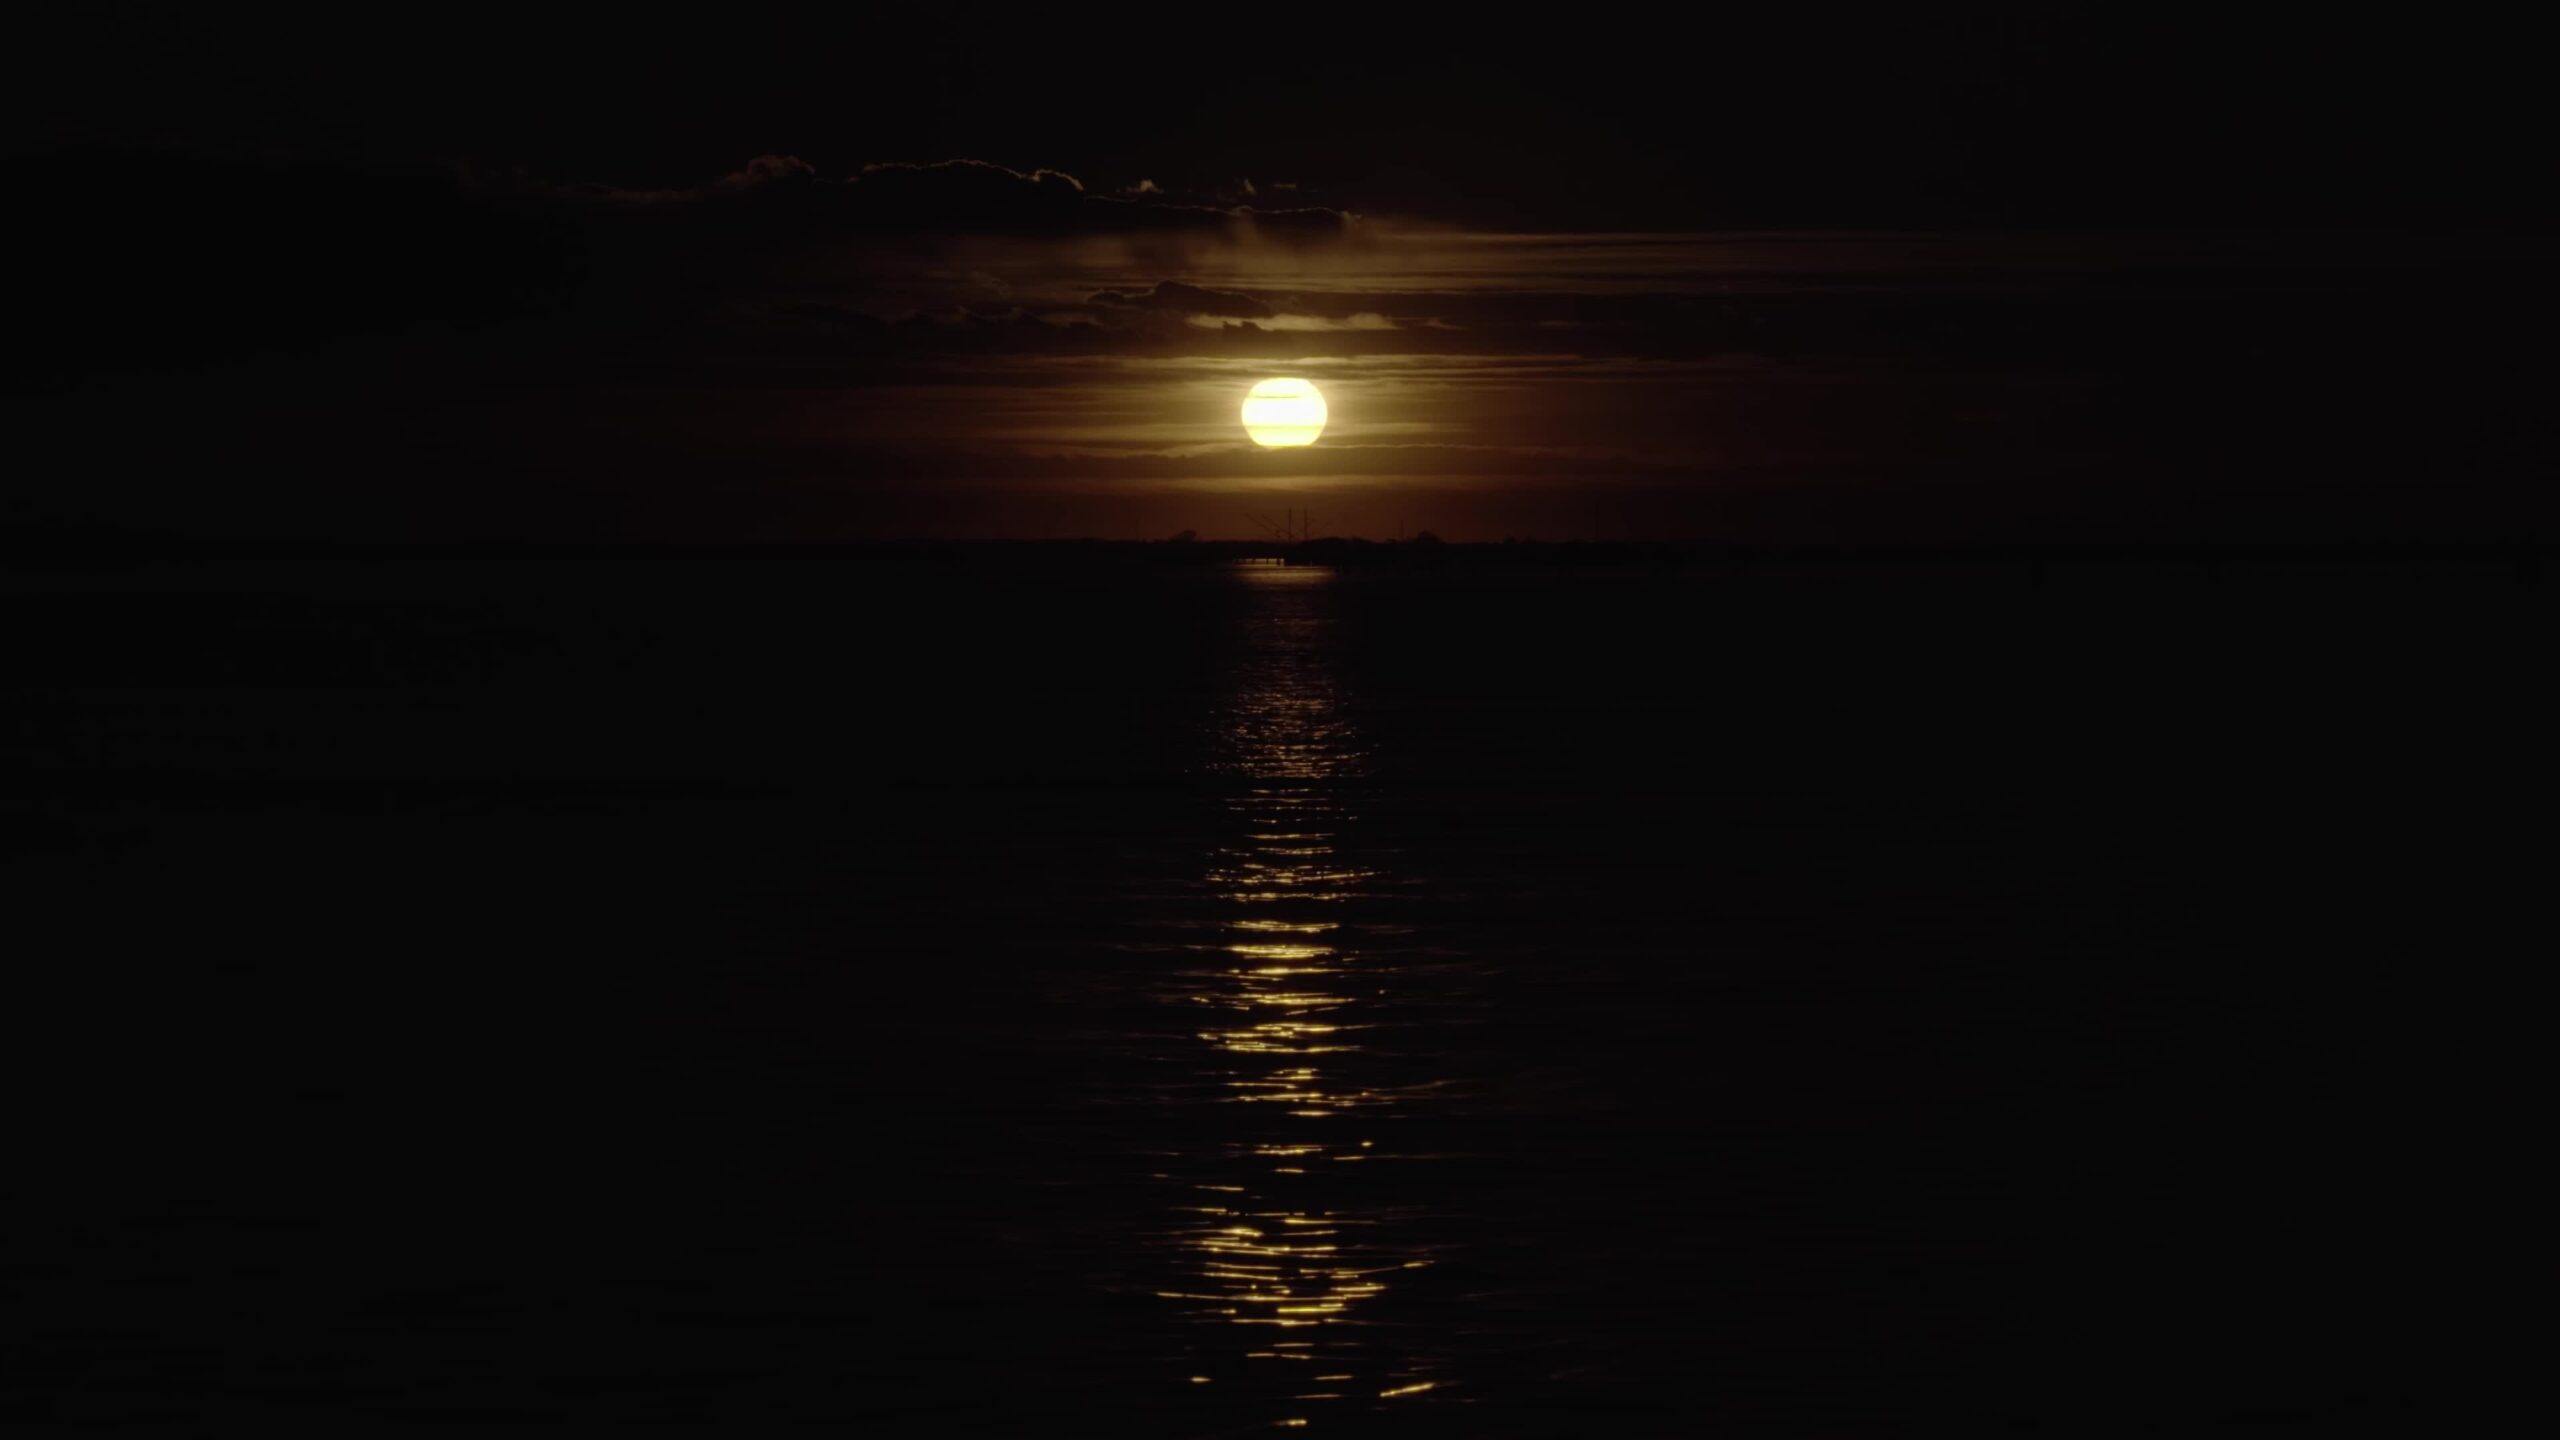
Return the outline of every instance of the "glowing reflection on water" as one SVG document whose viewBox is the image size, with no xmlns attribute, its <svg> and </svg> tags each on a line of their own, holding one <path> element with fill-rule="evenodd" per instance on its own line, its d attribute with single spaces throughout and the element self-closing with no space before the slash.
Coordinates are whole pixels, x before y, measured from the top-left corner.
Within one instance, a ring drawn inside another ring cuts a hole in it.
<svg viewBox="0 0 2560 1440">
<path fill-rule="evenodd" d="M 1368 763 L 1331 659 L 1330 570 L 1295 567 L 1238 570 L 1250 600 L 1229 694 L 1216 723 L 1226 833 L 1205 870 L 1202 900 L 1213 909 L 1207 944 L 1193 939 L 1162 996 L 1195 1019 L 1183 1104 L 1196 1106 L 1160 1173 L 1178 1192 L 1151 1238 L 1175 1278 L 1155 1293 L 1172 1306 L 1186 1339 L 1179 1383 L 1230 1387 L 1277 1408 L 1263 1418 L 1281 1426 L 1451 1389 L 1429 1341 L 1383 1313 L 1397 1289 L 1443 1252 L 1421 1207 L 1365 1176 L 1413 1160 L 1380 1141 L 1441 1091 L 1446 1079 L 1418 1073 L 1411 1030 L 1431 998 L 1412 993 L 1428 977 L 1378 914 L 1391 880 L 1358 856 L 1355 835 Z M 1402 1034 L 1403 1044 L 1380 1044 L 1382 1030 Z"/>
</svg>

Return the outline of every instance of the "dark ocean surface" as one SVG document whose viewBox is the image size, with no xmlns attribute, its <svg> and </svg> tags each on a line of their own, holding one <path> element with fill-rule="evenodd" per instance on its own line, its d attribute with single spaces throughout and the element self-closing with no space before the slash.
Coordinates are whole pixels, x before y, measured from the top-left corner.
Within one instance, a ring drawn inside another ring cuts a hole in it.
<svg viewBox="0 0 2560 1440">
<path fill-rule="evenodd" d="M 890 1434 L 1848 1435 L 2312 1430 L 2394 1406 L 2435 1414 L 2508 1361 L 2459 1293 L 2489 1265 L 2494 1086 L 2455 1078 L 2525 952 L 2497 920 L 2540 866 L 2504 839 L 2545 729 L 2535 568 L 2517 557 L 1795 555 L 1479 549 L 1324 567 L 1182 562 L 1172 546 L 836 551 L 205 552 L 26 563 L 10 582 L 10 1165 L 8 1414 L 159 1421 L 823 1420 Z"/>
</svg>

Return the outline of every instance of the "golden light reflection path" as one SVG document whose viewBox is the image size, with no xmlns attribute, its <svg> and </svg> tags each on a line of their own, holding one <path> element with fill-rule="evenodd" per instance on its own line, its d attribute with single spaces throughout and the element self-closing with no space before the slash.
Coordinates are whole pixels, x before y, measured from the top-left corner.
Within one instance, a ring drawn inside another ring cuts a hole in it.
<svg viewBox="0 0 2560 1440">
<path fill-rule="evenodd" d="M 1158 1293 L 1183 1332 L 1184 1382 L 1250 1424 L 1319 1429 L 1405 1407 L 1464 1399 L 1441 1360 L 1446 1335 L 1426 1335 L 1395 1313 L 1398 1293 L 1417 1285 L 1446 1249 L 1411 1184 L 1387 1176 L 1414 1161 L 1397 1139 L 1442 1090 L 1410 1028 L 1431 1006 L 1411 992 L 1420 974 L 1381 902 L 1394 880 L 1353 856 L 1367 757 L 1344 704 L 1333 656 L 1329 569 L 1267 566 L 1235 571 L 1250 592 L 1218 735 L 1223 830 L 1200 891 L 1205 912 L 1160 995 L 1189 1033 L 1186 1094 L 1198 1112 L 1157 1173 L 1171 1191 L 1164 1221 L 1149 1236 L 1172 1279 Z"/>
</svg>

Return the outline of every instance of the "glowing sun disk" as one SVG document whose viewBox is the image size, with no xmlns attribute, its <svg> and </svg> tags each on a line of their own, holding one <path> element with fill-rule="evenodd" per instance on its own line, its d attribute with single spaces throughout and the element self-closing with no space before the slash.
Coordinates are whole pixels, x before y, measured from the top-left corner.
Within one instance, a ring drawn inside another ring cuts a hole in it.
<svg viewBox="0 0 2560 1440">
<path fill-rule="evenodd" d="M 1291 377 L 1276 377 L 1256 383 L 1242 404 L 1242 421 L 1251 440 L 1264 447 L 1311 446 L 1325 429 L 1329 410 L 1321 393 L 1308 380 Z"/>
</svg>

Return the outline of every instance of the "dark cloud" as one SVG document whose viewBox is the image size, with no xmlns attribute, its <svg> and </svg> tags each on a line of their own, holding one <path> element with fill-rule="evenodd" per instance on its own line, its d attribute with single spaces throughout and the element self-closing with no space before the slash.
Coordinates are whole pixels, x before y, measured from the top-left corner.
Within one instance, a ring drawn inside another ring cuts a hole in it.
<svg viewBox="0 0 2560 1440">
<path fill-rule="evenodd" d="M 950 303 L 1017 298 L 1005 277 L 962 263 L 960 292 L 924 294 L 946 254 L 978 247 L 1047 264 L 1055 243 L 1110 239 L 1176 257 L 1223 245 L 1321 245 L 1350 233 L 1351 217 L 1334 210 L 1267 211 L 1188 204 L 1162 194 L 1110 196 L 1057 169 L 1020 170 L 971 160 L 874 164 L 835 178 L 788 152 L 758 155 L 686 184 L 654 187 L 547 178 L 513 167 L 415 161 L 366 162 L 175 143 L 153 146 L 69 145 L 29 159 L 19 172 L 30 215 L 14 236 L 45 284 L 23 298 L 17 321 L 21 353 L 45 356 L 41 384 L 88 384 L 131 373 L 221 370 L 243 361 L 315 367 L 332 378 L 407 368 L 439 380 L 634 365 L 698 369 L 750 347 L 761 316 L 814 300 L 892 321 Z M 1098 343 L 1092 327 L 1057 314 L 1068 295 L 1050 295 L 1042 309 L 1057 325 L 1007 315 L 1001 324 L 910 326 L 899 343 L 937 348 L 1086 349 Z M 1116 330 L 1179 328 L 1182 316 L 1162 309 L 1117 311 Z M 860 350 L 894 343 L 857 336 L 837 342 Z"/>
<path fill-rule="evenodd" d="M 1150 290 L 1137 292 L 1107 290 L 1091 295 L 1089 303 L 1106 306 L 1163 311 L 1225 318 L 1266 319 L 1278 313 L 1272 306 L 1249 295 L 1209 289 L 1175 281 L 1161 281 Z"/>
<path fill-rule="evenodd" d="M 504 194 L 553 198 L 603 207 L 643 207 L 802 220 L 867 232 L 1028 236 L 1242 232 L 1295 241 L 1340 237 L 1355 223 L 1347 212 L 1318 206 L 1275 208 L 1178 202 L 1150 185 L 1118 195 L 1095 192 L 1074 176 L 1052 168 L 1023 171 L 975 159 L 873 163 L 842 179 L 830 179 L 795 155 L 764 155 L 713 181 L 685 188 L 628 188 L 589 183 L 534 185 L 514 176 L 480 177 L 484 187 Z"/>
<path fill-rule="evenodd" d="M 1311 480 L 1350 477 L 1608 477 L 1673 481 L 1695 474 L 1695 469 L 1614 451 L 1517 445 L 1328 443 L 1304 449 L 1268 449 L 1240 442 L 1191 451 L 1084 452 L 890 451 L 847 455 L 840 461 L 851 469 L 879 469 L 907 475 L 946 474 L 974 479 L 1113 484 L 1265 479 Z"/>
</svg>

